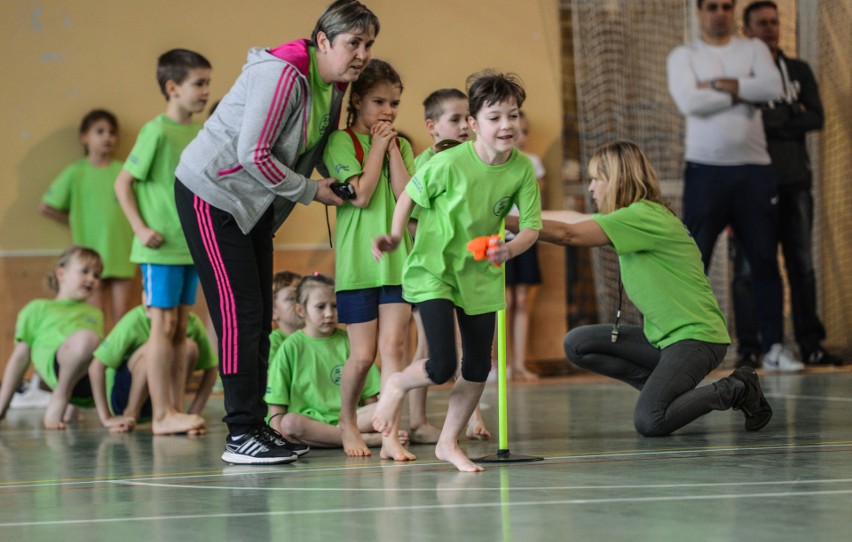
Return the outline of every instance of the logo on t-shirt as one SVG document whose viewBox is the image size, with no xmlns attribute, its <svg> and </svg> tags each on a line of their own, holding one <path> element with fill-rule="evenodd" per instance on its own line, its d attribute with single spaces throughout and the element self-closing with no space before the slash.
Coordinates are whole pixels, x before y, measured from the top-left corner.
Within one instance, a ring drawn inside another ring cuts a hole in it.
<svg viewBox="0 0 852 542">
<path fill-rule="evenodd" d="M 494 205 L 493 210 L 493 214 L 496 216 L 502 216 L 506 213 L 506 209 L 510 207 L 513 198 L 507 196 L 502 198 Z"/>
<path fill-rule="evenodd" d="M 329 376 L 332 383 L 338 386 L 340 385 L 341 377 L 342 375 L 343 365 L 338 365 L 332 369 Z"/>
<path fill-rule="evenodd" d="M 349 172 L 349 168 L 350 169 L 348 165 L 339 164 L 335 166 L 335 171 L 336 173 L 340 173 L 342 171 Z"/>
<path fill-rule="evenodd" d="M 325 134 L 327 129 L 329 125 L 329 118 L 330 118 L 329 114 L 326 114 L 322 116 L 320 123 L 320 132 L 321 134 Z"/>
</svg>

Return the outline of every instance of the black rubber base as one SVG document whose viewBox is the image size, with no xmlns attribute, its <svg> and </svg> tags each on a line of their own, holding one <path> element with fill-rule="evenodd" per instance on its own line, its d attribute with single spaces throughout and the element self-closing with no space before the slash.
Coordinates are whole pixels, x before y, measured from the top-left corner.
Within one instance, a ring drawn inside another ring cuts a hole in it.
<svg viewBox="0 0 852 542">
<path fill-rule="evenodd" d="M 473 462 L 478 463 L 504 463 L 527 462 L 544 461 L 543 457 L 514 454 L 508 450 L 498 450 L 497 454 L 490 455 L 472 459 Z"/>
</svg>

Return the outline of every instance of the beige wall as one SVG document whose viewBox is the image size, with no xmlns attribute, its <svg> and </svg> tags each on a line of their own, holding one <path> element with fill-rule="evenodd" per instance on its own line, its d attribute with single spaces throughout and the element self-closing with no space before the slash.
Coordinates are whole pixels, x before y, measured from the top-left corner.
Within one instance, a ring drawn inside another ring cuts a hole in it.
<svg viewBox="0 0 852 542">
<path fill-rule="evenodd" d="M 116 113 L 122 126 L 119 156 L 125 157 L 143 123 L 165 110 L 154 76 L 156 57 L 170 48 L 183 47 L 201 51 L 213 64 L 212 100 L 224 95 L 239 72 L 249 46 L 271 46 L 308 35 L 326 1 L 254 0 L 238 3 L 225 0 L 48 0 L 41 2 L 3 2 L 0 12 L 3 76 L 0 124 L 4 128 L 0 159 L 8 167 L 0 182 L 0 256 L 53 253 L 69 243 L 67 231 L 36 214 L 36 206 L 47 185 L 66 165 L 81 155 L 76 132 L 81 117 L 91 108 L 104 107 Z M 467 75 L 487 66 L 518 73 L 526 84 L 528 95 L 526 110 L 532 125 L 529 150 L 543 156 L 548 172 L 547 186 L 550 202 L 560 202 L 561 143 L 560 47 L 557 0 L 369 0 L 365 3 L 379 16 L 382 26 L 373 55 L 390 61 L 404 78 L 405 88 L 398 127 L 410 135 L 419 151 L 429 144 L 422 122 L 422 99 L 434 89 L 449 86 L 463 87 Z M 314 246 L 326 243 L 325 220 L 321 206 L 300 207 L 276 239 L 278 246 Z"/>
</svg>

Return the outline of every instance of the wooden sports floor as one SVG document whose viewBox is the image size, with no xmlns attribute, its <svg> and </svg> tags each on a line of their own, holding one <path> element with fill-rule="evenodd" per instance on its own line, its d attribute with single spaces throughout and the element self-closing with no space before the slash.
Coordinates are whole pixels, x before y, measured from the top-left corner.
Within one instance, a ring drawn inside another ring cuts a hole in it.
<svg viewBox="0 0 852 542">
<path fill-rule="evenodd" d="M 633 429 L 631 412 L 637 393 L 626 385 L 593 377 L 552 378 L 536 384 L 509 386 L 509 449 L 512 454 L 540 455 L 544 461 L 493 466 L 478 474 L 460 473 L 435 458 L 430 446 L 412 446 L 419 459 L 411 463 L 346 459 L 339 450 L 315 450 L 294 465 L 274 467 L 230 467 L 219 460 L 226 430 L 219 421 L 222 400 L 214 396 L 206 412 L 211 431 L 204 437 L 153 437 L 145 426 L 128 435 L 108 435 L 98 425 L 94 412 L 85 412 L 84 420 L 65 432 L 47 432 L 40 428 L 40 411 L 12 410 L 0 426 L 0 541 L 268 541 L 537 541 L 541 540 L 656 541 L 830 541 L 852 539 L 852 371 L 832 368 L 795 375 L 763 375 L 763 385 L 776 414 L 763 432 L 746 433 L 740 412 L 714 412 L 668 438 L 642 438 Z M 485 416 L 492 430 L 497 430 L 497 388 L 490 383 L 483 398 Z M 430 391 L 430 415 L 438 422 L 447 402 L 448 389 Z M 496 453 L 497 442 L 464 442 L 471 457 Z"/>
</svg>

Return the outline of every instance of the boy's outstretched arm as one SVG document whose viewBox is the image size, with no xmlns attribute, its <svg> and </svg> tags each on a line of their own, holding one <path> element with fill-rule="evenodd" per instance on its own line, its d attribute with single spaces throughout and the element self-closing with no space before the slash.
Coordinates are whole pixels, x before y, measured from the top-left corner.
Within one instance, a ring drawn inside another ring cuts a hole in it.
<svg viewBox="0 0 852 542">
<path fill-rule="evenodd" d="M 403 191 L 400 195 L 395 207 L 390 234 L 377 237 L 374 239 L 372 251 L 373 256 L 376 260 L 380 259 L 384 252 L 389 252 L 395 250 L 401 241 L 415 205 L 413 200 L 407 192 Z"/>
<path fill-rule="evenodd" d="M 24 342 L 17 342 L 7 362 L 0 387 L 0 420 L 4 419 L 11 400 L 30 362 L 30 348 L 28 344 Z"/>
</svg>

